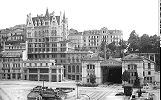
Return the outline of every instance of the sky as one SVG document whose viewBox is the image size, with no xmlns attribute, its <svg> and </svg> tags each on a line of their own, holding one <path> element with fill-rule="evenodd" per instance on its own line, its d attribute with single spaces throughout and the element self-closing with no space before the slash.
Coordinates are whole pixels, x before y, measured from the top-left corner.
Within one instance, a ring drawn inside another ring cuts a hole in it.
<svg viewBox="0 0 161 100">
<path fill-rule="evenodd" d="M 31 16 L 34 17 L 41 14 L 45 14 L 47 7 L 49 11 L 49 13 L 55 12 L 55 15 L 59 15 L 60 11 L 65 14 L 68 19 L 68 23 L 69 29 L 72 28 L 77 30 L 80 32 L 86 30 L 101 29 L 102 27 L 106 27 L 110 30 L 122 30 L 123 34 L 123 40 L 127 40 L 130 34 L 134 29 L 139 36 L 140 36 L 144 34 L 152 35 L 157 34 L 158 36 L 159 32 L 159 0 L 3 0 L 2 2 L 1 0 L 0 13 L 0 29 L 4 29 L 7 28 L 12 27 L 19 24 L 26 24 L 26 22 L 27 14 L 31 13 Z"/>
</svg>

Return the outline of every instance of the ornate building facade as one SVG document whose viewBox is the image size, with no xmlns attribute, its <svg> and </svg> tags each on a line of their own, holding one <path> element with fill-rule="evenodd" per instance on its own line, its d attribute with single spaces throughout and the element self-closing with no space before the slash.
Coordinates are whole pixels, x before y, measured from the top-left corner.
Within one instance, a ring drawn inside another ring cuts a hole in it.
<svg viewBox="0 0 161 100">
<path fill-rule="evenodd" d="M 67 79 L 76 80 L 82 80 L 82 61 L 86 55 L 87 56 L 89 54 L 91 54 L 91 52 L 81 51 L 69 51 L 67 52 L 66 63 L 67 64 L 66 71 L 66 77 Z"/>
<path fill-rule="evenodd" d="M 71 39 L 73 43 L 74 42 L 77 48 L 78 46 L 80 50 L 81 49 L 83 48 L 83 50 L 90 50 L 94 51 L 94 52 L 98 50 L 102 42 L 107 42 L 105 43 L 109 44 L 113 42 L 115 42 L 116 45 L 119 45 L 119 41 L 123 39 L 123 37 L 122 39 L 123 34 L 121 30 L 109 30 L 105 27 L 104 27 L 99 30 L 89 30 L 81 32 L 74 31 L 70 31 L 69 34 L 68 39 Z"/>
<path fill-rule="evenodd" d="M 59 66 L 62 65 L 64 69 L 63 72 L 64 77 L 71 79 L 73 79 L 69 76 L 72 76 L 74 81 L 75 80 L 77 79 L 80 80 L 81 78 L 81 54 L 87 54 L 85 53 L 73 53 L 74 51 L 74 44 L 71 40 L 67 39 L 68 33 L 68 23 L 64 13 L 63 17 L 60 12 L 60 16 L 55 16 L 54 12 L 50 14 L 49 13 L 47 8 L 46 13 L 43 17 L 43 15 L 35 17 L 31 17 L 31 14 L 27 15 L 27 25 L 26 23 L 27 29 L 26 28 L 27 33 L 28 49 L 28 58 L 30 61 L 35 60 L 49 60 L 54 59 L 55 61 L 55 66 Z M 69 66 L 68 65 L 72 63 L 67 61 L 67 59 L 72 56 L 74 56 L 74 60 L 78 59 L 80 61 L 78 62 L 72 62 L 76 64 L 75 65 L 70 67 L 74 67 L 71 69 L 79 69 L 78 72 L 77 72 L 73 70 L 72 72 L 68 72 L 69 68 L 68 69 Z M 75 58 L 75 55 L 79 55 L 79 58 Z M 29 69 L 32 70 L 33 66 Z"/>
</svg>

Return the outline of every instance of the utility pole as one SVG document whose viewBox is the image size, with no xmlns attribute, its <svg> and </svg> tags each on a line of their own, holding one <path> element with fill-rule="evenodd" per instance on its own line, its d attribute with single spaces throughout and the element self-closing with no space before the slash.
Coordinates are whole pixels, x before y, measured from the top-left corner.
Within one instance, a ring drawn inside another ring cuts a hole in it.
<svg viewBox="0 0 161 100">
<path fill-rule="evenodd" d="M 78 98 L 78 83 L 77 85 L 77 100 Z"/>
<path fill-rule="evenodd" d="M 79 99 L 78 96 L 79 98 L 78 93 L 78 82 L 80 81 L 76 80 L 77 84 L 76 82 L 77 90 L 77 99 Z"/>
</svg>

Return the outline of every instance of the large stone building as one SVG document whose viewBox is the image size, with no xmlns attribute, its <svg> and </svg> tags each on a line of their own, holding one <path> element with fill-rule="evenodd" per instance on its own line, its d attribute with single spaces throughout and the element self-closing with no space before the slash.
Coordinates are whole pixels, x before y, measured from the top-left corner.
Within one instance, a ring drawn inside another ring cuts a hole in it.
<svg viewBox="0 0 161 100">
<path fill-rule="evenodd" d="M 80 50 L 83 46 L 83 32 L 78 32 L 77 30 L 71 29 L 69 30 L 69 34 L 67 38 L 74 43 L 74 46 L 75 50 Z"/>
<path fill-rule="evenodd" d="M 23 79 L 23 60 L 27 60 L 27 42 L 23 43 L 20 43 L 12 45 L 8 44 L 10 45 L 5 45 L 4 48 L 4 52 L 3 50 L 0 54 L 0 79 Z"/>
<path fill-rule="evenodd" d="M 43 17 L 43 15 L 35 17 L 31 17 L 31 14 L 27 15 L 27 25 L 26 23 L 27 28 L 27 32 L 28 50 L 28 59 L 49 59 L 53 58 L 56 60 L 56 64 L 60 64 L 65 63 L 65 61 L 66 51 L 73 50 L 73 46 L 71 42 L 67 40 L 68 30 L 68 25 L 67 18 L 65 18 L 65 13 L 63 17 L 62 17 L 61 13 L 60 16 L 56 16 L 55 17 L 54 12 L 50 14 L 49 13 L 47 8 L 46 13 Z"/>
<path fill-rule="evenodd" d="M 129 54 L 129 55 L 124 57 L 122 60 L 122 74 L 126 69 L 129 73 L 130 71 L 130 78 L 129 83 L 133 84 L 135 80 L 136 76 L 136 73 L 138 73 L 138 77 L 140 78 L 140 82 L 143 84 L 144 83 L 151 83 L 158 80 L 156 80 L 155 69 L 155 62 L 143 56 L 141 56 L 133 54 Z"/>
<path fill-rule="evenodd" d="M 92 52 L 80 51 L 69 51 L 67 52 L 66 63 L 66 67 L 67 65 L 66 69 L 66 73 L 65 71 L 66 77 L 67 79 L 76 80 L 82 80 L 82 61 L 86 55 L 87 57 L 88 54 L 92 54 Z"/>
<path fill-rule="evenodd" d="M 49 13 L 47 8 L 46 13 L 43 17 L 43 15 L 35 17 L 31 17 L 31 14 L 27 15 L 27 25 L 26 23 L 27 29 L 26 28 L 27 33 L 28 49 L 28 59 L 31 60 L 39 60 L 37 59 L 43 60 L 47 60 L 54 59 L 55 61 L 55 65 L 62 65 L 64 69 L 64 77 L 75 80 L 81 80 L 81 59 L 82 55 L 86 55 L 88 53 L 78 52 L 74 52 L 74 43 L 69 39 L 67 39 L 68 33 L 68 23 L 64 13 L 63 17 L 60 12 L 60 16 L 56 16 L 54 13 L 54 12 L 50 14 Z M 70 64 L 72 65 L 71 68 L 72 69 L 77 69 L 78 72 L 74 71 L 74 70 L 71 72 L 67 71 L 70 70 L 69 66 Z M 71 60 L 77 61 L 78 59 L 78 62 L 67 62 L 70 60 L 67 58 L 71 58 L 72 56 L 75 57 Z M 72 64 L 71 63 L 74 63 L 74 67 Z M 75 56 L 78 55 L 77 57 Z"/>
<path fill-rule="evenodd" d="M 103 41 L 107 43 L 108 44 L 113 43 L 111 42 L 115 42 L 116 45 L 118 45 L 120 40 L 124 39 L 122 38 L 123 34 L 121 30 L 109 30 L 105 27 L 104 27 L 99 30 L 89 30 L 81 32 L 75 31 L 69 31 L 69 34 L 68 39 L 69 39 L 73 40 L 71 41 L 77 44 L 74 44 L 81 49 L 83 48 L 83 50 L 89 50 L 96 51 L 100 48 L 99 47 Z"/>
<path fill-rule="evenodd" d="M 55 65 L 55 60 L 53 59 L 54 60 L 49 59 L 51 60 L 24 60 L 23 63 L 23 77 L 24 75 L 23 79 L 25 80 L 38 81 L 43 81 L 43 80 L 51 82 L 61 82 L 64 78 L 64 74 L 63 76 L 64 71 L 63 71 L 64 69 L 62 65 Z"/>
</svg>

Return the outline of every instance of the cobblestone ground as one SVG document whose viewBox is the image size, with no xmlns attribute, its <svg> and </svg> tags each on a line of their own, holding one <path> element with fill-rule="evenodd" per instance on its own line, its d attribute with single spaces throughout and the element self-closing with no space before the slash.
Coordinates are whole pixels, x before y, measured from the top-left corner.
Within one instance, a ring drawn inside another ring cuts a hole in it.
<svg viewBox="0 0 161 100">
<path fill-rule="evenodd" d="M 27 95 L 33 87 L 37 86 L 38 85 L 42 85 L 42 82 L 24 81 L 0 81 L 0 100 L 27 100 Z M 120 85 L 113 85 L 109 86 L 103 85 L 101 85 L 97 87 L 79 87 L 78 90 L 78 97 L 82 97 L 86 98 L 83 100 L 89 100 L 90 97 L 90 100 L 107 100 L 106 98 L 110 96 L 114 96 L 117 92 L 123 92 L 122 86 Z M 69 87 L 76 88 L 74 92 L 70 94 L 66 100 L 76 100 L 77 96 L 77 89 L 75 83 L 76 82 L 71 81 L 67 81 L 65 82 L 45 82 L 45 86 L 52 87 L 50 88 L 63 87 Z M 156 98 L 155 100 L 160 100 L 160 90 L 147 90 L 150 92 L 155 94 Z"/>
</svg>

